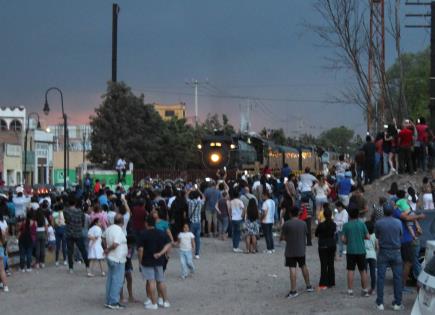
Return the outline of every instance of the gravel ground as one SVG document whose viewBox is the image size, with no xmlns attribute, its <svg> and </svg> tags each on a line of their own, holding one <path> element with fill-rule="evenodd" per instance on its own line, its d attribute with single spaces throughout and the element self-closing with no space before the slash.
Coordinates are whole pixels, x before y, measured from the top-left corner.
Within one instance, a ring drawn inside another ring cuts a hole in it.
<svg viewBox="0 0 435 315">
<path fill-rule="evenodd" d="M 163 314 L 345 314 L 374 314 L 378 313 L 375 307 L 375 296 L 367 298 L 359 296 L 360 287 L 358 274 L 355 279 L 355 297 L 346 296 L 345 260 L 337 261 L 336 266 L 336 288 L 320 292 L 304 293 L 290 301 L 284 298 L 289 289 L 289 271 L 284 267 L 283 250 L 284 243 L 276 245 L 276 253 L 272 255 L 260 254 L 232 254 L 230 243 L 212 239 L 203 239 L 201 260 L 195 262 L 197 271 L 193 277 L 182 281 L 179 276 L 180 266 L 176 249 L 172 253 L 167 272 L 168 293 L 172 308 L 145 312 L 142 303 L 130 304 L 125 310 L 117 311 L 124 314 L 158 313 Z M 66 267 L 55 267 L 51 265 L 42 270 L 23 274 L 16 271 L 9 279 L 10 293 L 0 292 L 0 314 L 57 314 L 107 314 L 115 312 L 104 308 L 105 279 L 100 277 L 90 279 L 86 277 L 83 265 L 77 265 L 74 275 L 69 274 Z M 317 286 L 320 268 L 316 243 L 307 249 L 307 259 L 312 285 Z M 144 302 L 145 296 L 144 284 L 135 263 L 134 282 L 134 291 L 137 299 Z M 389 306 L 392 300 L 392 274 L 388 273 L 385 294 L 386 313 L 394 313 Z M 405 310 L 400 314 L 409 314 L 416 294 L 404 295 Z M 298 272 L 298 289 L 303 292 L 304 283 L 300 272 Z M 264 240 L 262 239 L 259 246 L 260 251 L 264 249 Z"/>
</svg>

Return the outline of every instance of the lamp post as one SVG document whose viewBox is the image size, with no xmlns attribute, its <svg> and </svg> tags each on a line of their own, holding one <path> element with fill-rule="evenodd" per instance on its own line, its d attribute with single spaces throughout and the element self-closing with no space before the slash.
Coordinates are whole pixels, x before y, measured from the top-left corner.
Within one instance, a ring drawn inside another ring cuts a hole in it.
<svg viewBox="0 0 435 315">
<path fill-rule="evenodd" d="M 63 94 L 61 90 L 59 88 L 55 87 L 51 87 L 45 91 L 45 101 L 43 111 L 46 115 L 48 115 L 50 110 L 47 98 L 48 94 L 51 90 L 55 90 L 59 92 L 61 99 L 61 103 L 62 113 L 64 124 L 64 191 L 66 191 L 67 187 L 67 145 L 68 141 L 67 136 L 67 115 L 65 114 L 63 100 Z"/>
<path fill-rule="evenodd" d="M 30 118 L 32 116 L 36 116 L 37 118 L 37 129 L 41 129 L 39 114 L 35 112 L 32 112 L 28 114 L 27 119 L 25 134 L 24 145 L 24 176 L 23 181 L 26 186 L 27 182 L 27 150 L 28 134 L 29 130 Z"/>
</svg>

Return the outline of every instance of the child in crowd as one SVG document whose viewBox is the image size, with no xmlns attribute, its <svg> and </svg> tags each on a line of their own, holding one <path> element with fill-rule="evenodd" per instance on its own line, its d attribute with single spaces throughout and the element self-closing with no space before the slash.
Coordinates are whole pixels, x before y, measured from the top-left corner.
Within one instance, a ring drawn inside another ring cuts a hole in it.
<svg viewBox="0 0 435 315">
<path fill-rule="evenodd" d="M 245 218 L 246 240 L 245 238 L 246 244 L 246 248 L 245 253 L 252 253 L 252 254 L 256 253 L 257 247 L 257 236 L 259 236 L 259 225 L 258 223 L 259 215 L 257 203 L 252 197 L 249 201 Z"/>
<path fill-rule="evenodd" d="M 435 208 L 434 203 L 432 191 L 432 183 L 430 182 L 428 177 L 424 177 L 423 179 L 423 183 L 422 187 L 421 192 L 423 195 L 423 209 L 426 210 L 430 210 Z"/>
<path fill-rule="evenodd" d="M 306 197 L 301 198 L 301 201 L 300 212 L 304 218 L 303 221 L 305 221 L 307 228 L 307 246 L 312 246 L 312 238 L 311 225 L 313 213 L 313 210 L 311 206 L 309 197 L 304 196 Z"/>
<path fill-rule="evenodd" d="M 345 255 L 346 253 L 345 246 L 342 240 L 342 238 L 343 232 L 342 232 L 344 224 L 348 222 L 348 213 L 343 204 L 340 200 L 335 204 L 336 206 L 334 220 L 334 221 L 336 225 L 336 236 L 338 248 L 338 255 L 340 259 L 344 253 Z"/>
<path fill-rule="evenodd" d="M 415 214 L 411 207 L 408 200 L 407 200 L 405 191 L 400 189 L 397 193 L 397 197 L 399 198 L 396 202 L 396 207 L 403 213 L 405 213 L 409 216 L 414 216 Z M 409 232 L 415 241 L 417 237 L 416 233 L 421 233 L 421 228 L 417 220 L 413 220 L 411 221 L 406 221 L 407 228 Z"/>
<path fill-rule="evenodd" d="M 365 245 L 366 253 L 366 265 L 370 272 L 371 284 L 369 291 L 370 295 L 374 293 L 376 286 L 376 265 L 377 257 L 376 253 L 378 248 L 377 241 L 374 231 L 374 223 L 371 221 L 366 221 L 366 225 L 370 238 L 364 241 Z"/>
<path fill-rule="evenodd" d="M 105 276 L 102 265 L 102 261 L 104 258 L 104 251 L 102 245 L 102 233 L 101 222 L 99 218 L 95 218 L 92 222 L 89 231 L 88 230 L 89 248 L 88 258 L 90 261 L 90 272 L 88 272 L 88 277 L 94 277 L 94 273 L 93 275 L 92 272 L 94 265 L 98 262 L 100 268 L 101 276 Z"/>
<path fill-rule="evenodd" d="M 52 252 L 54 251 L 56 245 L 56 241 L 55 232 L 53 227 L 52 224 L 49 223 L 49 225 L 47 231 L 48 238 L 47 239 L 47 246 L 49 251 Z"/>
<path fill-rule="evenodd" d="M 186 279 L 189 274 L 189 269 L 192 274 L 195 269 L 192 258 L 192 252 L 195 251 L 195 239 L 194 235 L 190 231 L 189 226 L 186 222 L 183 226 L 183 231 L 179 233 L 178 238 L 178 244 L 180 248 L 179 255 L 180 255 L 181 271 L 181 278 Z"/>
</svg>

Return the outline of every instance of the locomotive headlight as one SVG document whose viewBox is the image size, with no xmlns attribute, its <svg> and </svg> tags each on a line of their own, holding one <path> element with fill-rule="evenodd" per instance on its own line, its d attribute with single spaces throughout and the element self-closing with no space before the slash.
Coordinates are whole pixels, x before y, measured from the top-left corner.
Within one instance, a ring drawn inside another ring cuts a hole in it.
<svg viewBox="0 0 435 315">
<path fill-rule="evenodd" d="M 236 145 L 235 144 L 231 144 L 230 147 L 231 151 L 232 150 L 236 149 Z"/>
<path fill-rule="evenodd" d="M 202 149 L 202 145 L 200 144 L 197 145 L 198 150 L 201 150 Z"/>
<path fill-rule="evenodd" d="M 221 159 L 221 155 L 217 153 L 212 153 L 210 156 L 210 161 L 213 163 L 218 163 Z"/>
</svg>

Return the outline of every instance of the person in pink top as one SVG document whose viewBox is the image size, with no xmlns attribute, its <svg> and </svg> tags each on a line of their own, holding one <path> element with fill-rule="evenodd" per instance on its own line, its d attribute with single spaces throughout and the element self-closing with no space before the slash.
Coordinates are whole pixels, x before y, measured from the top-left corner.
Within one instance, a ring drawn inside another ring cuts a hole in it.
<svg viewBox="0 0 435 315">
<path fill-rule="evenodd" d="M 90 222 L 93 222 L 97 217 L 99 220 L 99 222 L 101 227 L 103 231 L 105 231 L 109 224 L 107 214 L 104 210 L 103 212 L 99 204 L 100 203 L 95 203 L 93 210 L 90 215 Z"/>
</svg>

